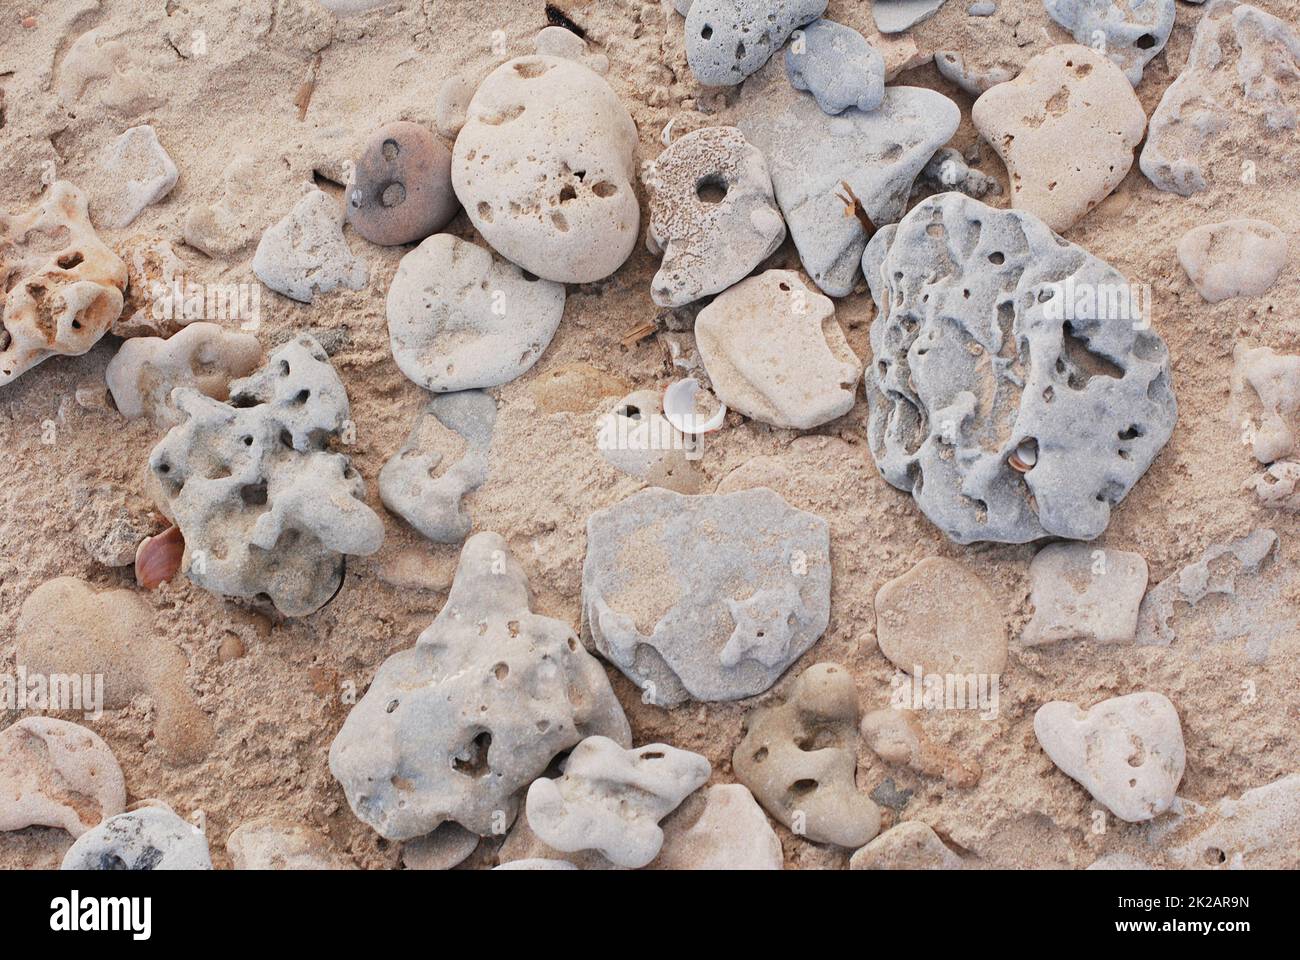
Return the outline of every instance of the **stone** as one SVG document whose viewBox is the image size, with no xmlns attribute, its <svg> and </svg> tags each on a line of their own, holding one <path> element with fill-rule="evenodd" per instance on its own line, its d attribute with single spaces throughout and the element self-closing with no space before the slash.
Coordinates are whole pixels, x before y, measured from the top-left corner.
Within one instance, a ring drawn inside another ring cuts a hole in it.
<svg viewBox="0 0 1300 960">
<path fill-rule="evenodd" d="M 1086 713 L 1073 703 L 1055 701 L 1042 705 L 1034 715 L 1034 730 L 1040 744 L 1054 764 L 1083 787 L 1118 818 L 1131 823 L 1147 821 L 1165 812 L 1172 804 L 1185 767 L 1185 749 L 1178 715 L 1172 703 L 1162 694 L 1146 691 L 1108 699 L 1093 706 Z"/>
<path fill-rule="evenodd" d="M 781 843 L 763 811 L 748 789 L 741 784 L 716 784 L 688 798 L 669 819 L 664 828 L 665 840 L 659 855 L 648 867 L 654 870 L 782 870 L 784 861 Z M 675 823 L 698 796 L 703 798 L 696 818 L 684 831 Z"/>
<path fill-rule="evenodd" d="M 847 414 L 853 406 L 863 364 L 850 348 L 834 316 L 834 301 L 807 287 L 797 271 L 771 270 L 743 281 L 719 295 L 696 316 L 695 329 L 697 347 L 719 401 L 754 420 L 782 428 L 811 429 Z"/>
<path fill-rule="evenodd" d="M 852 678 L 844 668 L 832 663 L 817 663 L 806 669 L 793 683 L 786 701 L 753 708 L 746 717 L 743 738 L 733 753 L 732 764 L 736 778 L 750 790 L 765 810 L 782 824 L 812 841 L 858 848 L 872 839 L 880 830 L 880 809 L 856 787 L 858 700 Z"/>
<path fill-rule="evenodd" d="M 538 870 L 578 870 L 575 865 L 566 861 L 543 858 L 529 858 L 503 863 L 493 868 L 493 870 L 523 870 L 527 871 Z"/>
<path fill-rule="evenodd" d="M 1289 251 L 1286 235 L 1270 223 L 1256 219 L 1236 219 L 1195 227 L 1181 238 L 1176 248 L 1180 263 L 1203 299 L 1212 303 L 1239 296 L 1259 296 L 1271 288 L 1286 266 Z"/>
<path fill-rule="evenodd" d="M 1012 80 L 1020 70 L 1001 64 L 988 65 L 982 66 L 968 61 L 968 57 L 960 51 L 950 50 L 942 50 L 934 53 L 934 63 L 940 75 L 957 85 L 973 96 L 977 97 L 997 85 Z"/>
<path fill-rule="evenodd" d="M 1241 155 L 1242 144 L 1257 144 L 1248 168 L 1249 182 L 1288 184 L 1300 158 L 1294 133 L 1300 112 L 1300 95 L 1293 82 L 1300 65 L 1300 38 L 1289 24 L 1255 7 L 1230 0 L 1211 0 L 1197 24 L 1186 66 L 1165 92 L 1150 119 L 1148 136 L 1140 157 L 1141 170 L 1158 188 L 1186 196 L 1218 186 L 1217 177 L 1230 184 L 1248 176 Z"/>
<path fill-rule="evenodd" d="M 660 306 L 677 307 L 725 290 L 738 282 L 780 247 L 786 236 L 785 224 L 776 206 L 770 177 L 761 152 L 748 143 L 736 127 L 705 127 L 674 141 L 649 167 L 644 178 L 649 197 L 650 221 L 646 244 L 652 253 L 664 255 L 651 286 L 652 299 Z"/>
<path fill-rule="evenodd" d="M 684 496 L 664 489 L 646 489 L 588 517 L 582 593 L 584 638 L 642 689 L 646 701 L 669 707 L 691 699 L 705 701 L 742 699 L 766 691 L 825 631 L 829 618 L 830 571 L 828 523 L 816 515 L 790 507 L 778 494 L 764 488 L 723 495 Z"/>
<path fill-rule="evenodd" d="M 240 824 L 227 838 L 226 848 L 235 870 L 351 870 L 357 867 L 334 850 L 327 839 L 314 829 L 301 824 L 269 817 L 260 817 Z"/>
<path fill-rule="evenodd" d="M 186 267 L 169 242 L 162 238 L 137 235 L 119 247 L 117 252 L 126 265 L 127 282 L 121 315 L 112 325 L 110 332 L 125 339 L 136 337 L 169 337 L 178 332 L 187 322 L 184 309 L 174 310 L 175 285 L 183 284 Z M 174 306 L 170 312 L 164 308 L 170 303 Z"/>
<path fill-rule="evenodd" d="M 697 439 L 678 430 L 663 414 L 662 394 L 656 390 L 639 390 L 621 399 L 609 411 L 598 418 L 596 445 L 602 457 L 618 469 L 651 485 L 686 494 L 697 493 L 704 482 L 696 461 L 701 454 Z"/>
<path fill-rule="evenodd" d="M 178 816 L 169 808 L 160 805 L 143 807 L 111 817 L 82 835 L 66 853 L 61 866 L 62 870 L 211 870 L 212 866 L 207 841 L 202 831 Z"/>
<path fill-rule="evenodd" d="M 565 762 L 563 775 L 557 779 L 537 778 L 527 790 L 526 810 L 529 826 L 546 844 L 565 853 L 595 849 L 616 865 L 632 869 L 646 866 L 657 856 L 665 838 L 658 822 L 709 779 L 711 764 L 700 755 L 659 743 L 627 749 L 609 738 L 593 735 L 578 743 Z"/>
<path fill-rule="evenodd" d="M 1165 48 L 1175 21 L 1175 0 L 1132 0 L 1120 6 L 1108 0 L 1043 0 L 1048 15 L 1072 34 L 1077 43 L 1101 52 L 1120 68 L 1131 86 L 1136 87 L 1141 79 L 1145 66 Z"/>
<path fill-rule="evenodd" d="M 194 322 L 169 339 L 153 337 L 138 337 L 125 341 L 108 365 L 105 376 L 116 407 L 128 420 L 148 416 L 156 425 L 171 428 L 184 418 L 171 403 L 172 390 L 179 387 L 191 388 L 204 395 L 220 401 L 228 399 L 230 382 L 251 374 L 261 363 L 263 349 L 255 336 L 226 329 L 215 323 Z"/>
<path fill-rule="evenodd" d="M 19 720 L 0 732 L 0 783 L 5 784 L 0 795 L 0 832 L 35 826 L 60 827 L 76 837 L 125 810 L 126 789 L 122 772 L 108 745 L 93 731 L 74 723 L 45 716 L 32 716 Z"/>
<path fill-rule="evenodd" d="M 1007 167 L 1011 188 L 1011 206 L 1032 212 L 1058 233 L 1068 229 L 1111 194 L 1128 173 L 1146 128 L 1146 116 L 1138 99 L 1118 68 L 1102 54 L 1081 45 L 1056 45 L 1031 60 L 1014 80 L 995 86 L 979 97 L 972 109 L 972 119 L 983 138 L 993 146 Z"/>
<path fill-rule="evenodd" d="M 429 870 L 434 871 L 449 870 L 461 863 L 473 853 L 479 845 L 480 837 L 452 821 L 446 821 L 426 836 L 413 839 L 403 844 L 401 856 L 403 866 L 409 870 Z"/>
<path fill-rule="evenodd" d="M 467 77 L 461 74 L 451 74 L 444 79 L 437 92 L 434 103 L 434 122 L 439 133 L 446 138 L 454 140 L 466 122 L 469 104 L 476 90 L 476 85 Z"/>
<path fill-rule="evenodd" d="M 1293 460 L 1284 460 L 1271 463 L 1267 469 L 1253 476 L 1243 485 L 1243 489 L 1254 491 L 1261 506 L 1292 512 L 1300 511 L 1300 493 L 1297 488 L 1300 483 L 1300 463 Z"/>
<path fill-rule="evenodd" d="M 409 523 L 424 536 L 437 543 L 459 543 L 468 535 L 473 523 L 462 502 L 464 496 L 487 480 L 489 456 L 497 412 L 496 401 L 482 390 L 432 396 L 418 415 L 407 440 L 399 451 L 384 464 L 379 476 L 379 492 L 384 505 Z M 455 436 L 464 453 L 438 473 L 438 467 L 446 457 L 439 447 L 438 432 L 445 436 L 448 430 Z"/>
<path fill-rule="evenodd" d="M 902 218 L 913 182 L 941 146 L 955 133 L 961 116 L 955 103 L 933 90 L 903 86 L 888 87 L 880 106 L 869 113 L 850 108 L 834 118 L 823 112 L 811 95 L 795 91 L 781 74 L 769 69 L 747 84 L 742 99 L 741 131 L 766 157 L 776 197 L 806 272 L 825 293 L 833 297 L 847 297 L 860 277 L 861 256 L 872 230 Z"/>
<path fill-rule="evenodd" d="M 422 387 L 433 392 L 449 392 L 498 386 L 519 377 L 536 363 L 558 328 L 564 308 L 566 294 L 562 284 L 536 279 L 482 247 L 447 234 L 433 235 L 403 257 L 387 294 L 387 317 L 392 354 L 403 374 Z"/>
<path fill-rule="evenodd" d="M 534 51 L 539 54 L 566 58 L 581 63 L 598 74 L 606 75 L 609 66 L 608 57 L 602 53 L 589 54 L 587 42 L 575 33 L 563 26 L 553 25 L 543 28 L 534 39 Z"/>
<path fill-rule="evenodd" d="M 0 213 L 0 387 L 54 355 L 80 356 L 88 351 L 108 330 L 121 313 L 127 278 L 126 265 L 99 239 L 90 223 L 85 195 L 68 181 L 58 181 L 50 187 L 42 201 L 25 214 Z"/>
<path fill-rule="evenodd" d="M 903 575 L 885 583 L 875 595 L 876 635 L 881 652 L 902 671 L 914 674 L 919 666 L 923 674 L 962 675 L 976 674 L 990 676 L 1001 674 L 1006 667 L 1007 643 L 1005 620 L 988 586 L 963 563 L 940 557 L 926 557 Z"/>
<path fill-rule="evenodd" d="M 853 854 L 849 863 L 849 870 L 955 870 L 963 868 L 961 858 L 944 844 L 931 827 L 919 821 L 905 821 L 886 831 Z"/>
<path fill-rule="evenodd" d="M 601 665 L 583 647 L 567 623 L 530 612 L 528 580 L 499 534 L 481 532 L 467 539 L 445 607 L 412 648 L 390 656 L 379 669 L 365 696 L 353 707 L 329 751 L 329 765 L 356 816 L 389 840 L 408 840 L 428 834 L 444 822 L 453 821 L 482 837 L 500 833 L 515 819 L 522 791 L 545 771 L 555 757 L 593 734 L 608 737 L 623 747 L 631 744 L 630 728 Z"/>
<path fill-rule="evenodd" d="M 137 695 L 145 695 L 153 701 L 153 734 L 169 766 L 181 766 L 195 763 L 206 756 L 215 738 L 212 723 L 201 710 L 185 679 L 190 664 L 184 652 L 155 629 L 153 612 L 138 592 L 129 589 L 99 590 L 76 578 L 59 577 L 39 585 L 22 603 L 16 630 L 15 660 L 33 674 L 62 673 L 103 678 L 103 710 L 125 709 Z"/>
<path fill-rule="evenodd" d="M 954 190 L 978 199 L 990 194 L 1001 194 L 1001 186 L 997 180 L 971 167 L 959 151 L 952 148 L 943 148 L 937 152 L 923 170 L 913 188 L 913 196 L 919 191 L 939 193 Z"/>
<path fill-rule="evenodd" d="M 334 200 L 321 190 L 314 188 L 297 202 L 288 215 L 263 233 L 254 256 L 252 267 L 255 274 L 270 289 L 303 303 L 312 303 L 318 295 L 329 293 L 341 287 L 359 291 L 367 281 L 368 271 L 364 262 L 353 255 L 343 235 L 339 211 Z"/>
<path fill-rule="evenodd" d="M 1224 797 L 1208 815 L 1211 822 L 1201 826 L 1190 839 L 1169 850 L 1170 859 L 1179 866 L 1224 869 L 1297 869 L 1300 863 L 1300 774 L 1292 773 L 1262 786 L 1246 790 L 1237 798 Z"/>
<path fill-rule="evenodd" d="M 160 143 L 152 125 L 142 125 L 128 129 L 110 144 L 102 159 L 100 173 L 108 190 L 103 208 L 97 210 L 98 217 L 108 228 L 121 229 L 129 225 L 149 206 L 160 202 L 175 187 L 179 174 L 177 167 Z"/>
<path fill-rule="evenodd" d="M 878 30 L 886 34 L 901 32 L 931 17 L 943 6 L 944 0 L 873 0 L 871 5 L 872 15 Z"/>
<path fill-rule="evenodd" d="M 62 486 L 66 497 L 66 508 L 84 552 L 96 563 L 112 568 L 126 567 L 133 564 L 139 542 L 159 531 L 159 523 L 150 516 L 146 500 L 124 486 L 102 480 L 93 470 L 73 472 L 64 477 Z"/>
<path fill-rule="evenodd" d="M 1267 347 L 1250 348 L 1238 343 L 1234 350 L 1234 366 L 1231 378 L 1231 392 L 1235 416 L 1233 421 L 1242 427 L 1243 437 L 1251 446 L 1255 458 L 1261 463 L 1268 464 L 1288 457 L 1296 451 L 1296 426 L 1297 412 L 1300 408 L 1300 356 L 1279 354 Z M 1250 392 L 1257 397 L 1258 415 L 1246 416 Z"/>
<path fill-rule="evenodd" d="M 795 29 L 821 17 L 827 6 L 827 0 L 694 0 L 685 16 L 685 45 L 687 60 L 697 81 L 705 86 L 733 86 L 759 70 L 787 40 Z"/>
<path fill-rule="evenodd" d="M 265 194 L 269 183 L 275 183 L 273 172 L 249 155 L 239 154 L 232 158 L 222 172 L 222 195 L 215 203 L 195 205 L 187 211 L 182 227 L 184 243 L 214 258 L 233 257 L 259 238 L 259 226 L 265 213 Z"/>
<path fill-rule="evenodd" d="M 420 241 L 442 229 L 455 214 L 459 206 L 451 184 L 451 153 L 424 126 L 408 121 L 398 121 L 378 128 L 368 138 L 345 191 L 347 218 L 359 235 L 379 245 L 398 245 Z"/>
<path fill-rule="evenodd" d="M 231 383 L 229 402 L 221 402 L 186 386 L 173 391 L 172 402 L 184 417 L 152 451 L 148 466 L 159 487 L 163 510 L 181 530 L 186 545 L 182 571 L 198 586 L 224 596 L 252 598 L 265 594 L 285 616 L 306 616 L 328 603 L 342 586 L 346 555 L 367 556 L 378 551 L 383 539 L 383 523 L 364 501 L 365 483 L 346 456 L 333 448 L 352 432 L 347 392 L 320 345 L 305 333 L 273 350 L 266 365 L 249 377 Z"/>
<path fill-rule="evenodd" d="M 1144 473 L 1171 434 L 1177 413 L 1166 343 L 1149 325 L 1141 296 L 1117 270 L 1056 235 L 1030 212 L 995 209 L 954 192 L 923 200 L 896 226 L 882 227 L 869 244 L 862 262 L 878 312 L 871 328 L 868 437 L 873 457 L 886 482 L 911 493 L 923 513 L 954 542 L 1027 542 L 1047 536 L 1088 540 L 1104 532 L 1112 511 Z"/>
<path fill-rule="evenodd" d="M 941 777 L 947 785 L 964 789 L 977 785 L 982 775 L 982 769 L 976 761 L 964 762 L 949 748 L 926 737 L 913 711 L 891 706 L 867 713 L 861 721 L 860 730 L 863 740 L 870 749 L 888 763 L 901 764 L 924 776 Z"/>
<path fill-rule="evenodd" d="M 639 206 L 632 184 L 635 175 L 634 154 L 639 135 L 627 109 L 606 81 L 586 66 L 561 57 L 535 55 L 512 59 L 489 74 L 470 101 L 467 120 L 454 145 L 452 174 L 455 191 L 475 228 L 496 251 L 533 275 L 561 283 L 590 283 L 612 275 L 631 255 L 639 230 Z"/>
<path fill-rule="evenodd" d="M 1120 550 L 1104 549 L 1081 543 L 1054 543 L 1045 547 L 1035 555 L 1029 566 L 1033 615 L 1021 635 L 1021 645 L 1033 646 L 1071 639 L 1083 639 L 1102 644 L 1125 644 L 1134 642 L 1139 607 L 1148 584 L 1148 565 L 1140 554 Z"/>
<path fill-rule="evenodd" d="M 63 58 L 57 88 L 59 98 L 66 107 L 73 107 L 92 86 L 95 90 L 87 95 L 90 109 L 102 107 L 109 112 L 126 117 L 133 117 L 165 103 L 165 91 L 160 84 L 135 62 L 126 44 L 116 39 L 108 39 L 104 27 L 83 32 L 70 46 Z"/>
<path fill-rule="evenodd" d="M 885 60 L 858 31 L 830 20 L 818 19 L 797 33 L 795 42 L 787 47 L 784 60 L 791 82 L 795 89 L 812 93 L 820 108 L 829 115 L 838 115 L 851 106 L 868 112 L 879 106 L 884 94 Z"/>
</svg>

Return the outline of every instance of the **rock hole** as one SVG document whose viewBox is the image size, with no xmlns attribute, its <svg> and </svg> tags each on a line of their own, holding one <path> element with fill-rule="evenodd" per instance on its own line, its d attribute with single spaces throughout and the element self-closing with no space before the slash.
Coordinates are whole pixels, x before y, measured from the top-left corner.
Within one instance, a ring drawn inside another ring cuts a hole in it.
<svg viewBox="0 0 1300 960">
<path fill-rule="evenodd" d="M 1225 852 L 1219 848 L 1215 847 L 1210 847 L 1206 849 L 1204 858 L 1207 865 L 1214 866 L 1222 865 L 1227 859 Z"/>
<path fill-rule="evenodd" d="M 696 193 L 699 200 L 703 203 L 711 205 L 719 203 L 727 196 L 727 186 L 724 180 L 717 174 L 711 174 L 700 179 L 696 186 Z"/>
<path fill-rule="evenodd" d="M 1130 441 L 1139 438 L 1143 435 L 1144 431 L 1137 425 L 1131 425 L 1126 429 L 1118 433 L 1119 440 Z"/>
<path fill-rule="evenodd" d="M 399 704 L 399 699 L 393 699 L 387 704 L 386 709 L 386 713 L 391 714 L 398 708 Z"/>
<path fill-rule="evenodd" d="M 663 759 L 666 755 L 661 751 L 646 751 L 641 754 L 639 759 L 644 760 L 654 760 Z"/>
<path fill-rule="evenodd" d="M 713 35 L 713 29 L 710 24 L 705 24 L 702 28 L 700 36 L 705 40 L 710 40 Z"/>
<path fill-rule="evenodd" d="M 293 399 L 293 403 L 300 405 L 306 404 L 310 397 L 311 393 L 309 389 L 302 389 Z"/>
<path fill-rule="evenodd" d="M 490 204 L 485 201 L 480 201 L 477 205 L 477 213 L 480 219 L 489 224 L 493 222 L 493 210 Z"/>
<path fill-rule="evenodd" d="M 558 202 L 562 204 L 568 201 L 576 199 L 576 189 L 570 184 L 565 184 L 561 189 L 559 195 Z"/>
<path fill-rule="evenodd" d="M 476 778 L 484 776 L 488 771 L 488 754 L 492 739 L 490 732 L 482 731 L 463 749 L 453 757 L 453 769 L 462 774 Z"/>
<path fill-rule="evenodd" d="M 493 668 L 493 674 L 498 681 L 504 681 L 508 676 L 510 671 L 508 665 L 504 662 L 498 662 Z"/>
<path fill-rule="evenodd" d="M 1149 49 L 1155 46 L 1157 42 L 1156 38 L 1150 34 L 1143 34 L 1135 41 L 1134 45 L 1139 49 Z"/>
<path fill-rule="evenodd" d="M 240 495 L 244 504 L 250 506 L 265 506 L 268 500 L 268 491 L 266 482 L 244 485 L 240 490 Z"/>
<path fill-rule="evenodd" d="M 385 161 L 392 162 L 398 157 L 401 151 L 399 144 L 394 139 L 386 139 L 383 143 L 381 147 L 382 156 Z"/>
<path fill-rule="evenodd" d="M 818 783 L 815 779 L 807 778 L 796 780 L 792 785 L 791 792 L 797 797 L 805 796 L 813 791 L 818 787 Z"/>
<path fill-rule="evenodd" d="M 551 214 L 551 219 L 553 224 L 558 231 L 562 233 L 567 233 L 569 228 L 566 219 L 562 213 L 556 211 Z"/>
<path fill-rule="evenodd" d="M 532 79 L 542 76 L 549 68 L 542 60 L 529 60 L 518 61 L 514 67 L 517 74 L 524 79 Z"/>
<path fill-rule="evenodd" d="M 1123 378 L 1124 370 L 1109 359 L 1089 349 L 1087 339 L 1076 334 L 1071 323 L 1067 321 L 1062 326 L 1062 344 L 1063 356 L 1068 362 L 1067 382 L 1072 389 L 1081 390 L 1095 377 L 1104 376 L 1119 380 Z M 1060 371 L 1060 363 L 1058 359 L 1058 371 Z"/>
<path fill-rule="evenodd" d="M 65 270 L 71 270 L 83 262 L 85 257 L 79 252 L 76 251 L 59 256 L 56 262 L 58 266 Z"/>
<path fill-rule="evenodd" d="M 1005 261 L 1005 257 L 1003 253 L 999 252 L 991 253 L 988 258 L 989 262 L 995 265 L 1002 265 Z"/>
<path fill-rule="evenodd" d="M 383 190 L 381 196 L 381 203 L 384 208 L 392 208 L 398 206 L 403 203 L 406 197 L 406 192 L 403 184 L 395 181 L 387 185 Z"/>
<path fill-rule="evenodd" d="M 768 757 L 768 750 L 766 747 L 762 747 L 757 751 L 755 752 L 752 758 L 753 762 L 758 763 L 762 763 Z"/>
<path fill-rule="evenodd" d="M 602 180 L 593 185 L 592 190 L 597 197 L 604 198 L 608 198 L 614 196 L 617 192 L 617 187 L 613 184 L 607 181 Z"/>
</svg>

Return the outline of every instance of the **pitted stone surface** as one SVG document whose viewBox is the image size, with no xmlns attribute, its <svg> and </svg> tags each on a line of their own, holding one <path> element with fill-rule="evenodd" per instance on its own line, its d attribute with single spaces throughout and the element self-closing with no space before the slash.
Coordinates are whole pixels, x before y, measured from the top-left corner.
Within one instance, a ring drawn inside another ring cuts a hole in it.
<svg viewBox="0 0 1300 960">
<path fill-rule="evenodd" d="M 32 825 L 61 827 L 75 838 L 124 810 L 126 791 L 122 770 L 107 744 L 94 732 L 75 723 L 44 716 L 32 716 L 19 720 L 0 732 L 0 831 L 18 830 Z"/>
<path fill-rule="evenodd" d="M 685 40 L 687 60 L 696 79 L 706 86 L 728 86 L 737 84 L 761 68 L 785 42 L 795 29 L 816 19 L 825 12 L 828 0 L 693 0 L 686 15 Z"/>
<path fill-rule="evenodd" d="M 358 291 L 365 285 L 368 275 L 366 264 L 353 254 L 342 232 L 342 214 L 334 200 L 320 189 L 311 189 L 284 218 L 263 233 L 252 263 L 254 274 L 271 289 L 299 302 L 312 303 L 317 295 L 331 292 L 340 287 Z"/>
<path fill-rule="evenodd" d="M 181 818 L 164 805 L 149 805 L 112 817 L 82 835 L 68 851 L 62 863 L 62 870 L 212 870 L 207 840 L 199 829 Z"/>
<path fill-rule="evenodd" d="M 1167 42 L 1175 21 L 1175 0 L 1128 0 L 1122 6 L 1107 0 L 1043 0 L 1048 16 L 1072 33 L 1077 43 L 1101 51 L 1120 68 L 1131 85 L 1137 87 L 1146 64 L 1161 52 Z"/>
</svg>

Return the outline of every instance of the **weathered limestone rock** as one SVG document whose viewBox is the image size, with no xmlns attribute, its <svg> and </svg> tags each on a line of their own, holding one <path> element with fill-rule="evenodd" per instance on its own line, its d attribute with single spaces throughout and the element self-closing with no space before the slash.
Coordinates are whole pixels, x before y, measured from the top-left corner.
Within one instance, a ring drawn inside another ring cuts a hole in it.
<svg viewBox="0 0 1300 960">
<path fill-rule="evenodd" d="M 1068 639 L 1086 639 L 1098 643 L 1116 644 L 1133 642 L 1137 628 L 1138 610 L 1148 583 L 1148 566 L 1143 557 L 1136 553 L 1072 543 L 1048 545 L 1036 554 L 1029 567 L 1033 616 L 1021 636 L 1022 645 L 1033 646 Z"/>
</svg>

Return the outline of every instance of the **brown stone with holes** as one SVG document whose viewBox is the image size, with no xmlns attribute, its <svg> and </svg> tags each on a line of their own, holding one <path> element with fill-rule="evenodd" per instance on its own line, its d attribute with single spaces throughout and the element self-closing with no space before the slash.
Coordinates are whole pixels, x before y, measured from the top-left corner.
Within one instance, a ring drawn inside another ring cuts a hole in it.
<svg viewBox="0 0 1300 960">
<path fill-rule="evenodd" d="M 451 185 L 449 151 L 429 130 L 413 122 L 399 121 L 379 128 L 371 135 L 359 160 L 346 195 L 347 218 L 362 237 L 379 245 L 395 245 L 420 241 L 441 229 L 455 213 L 459 205 Z"/>
</svg>

